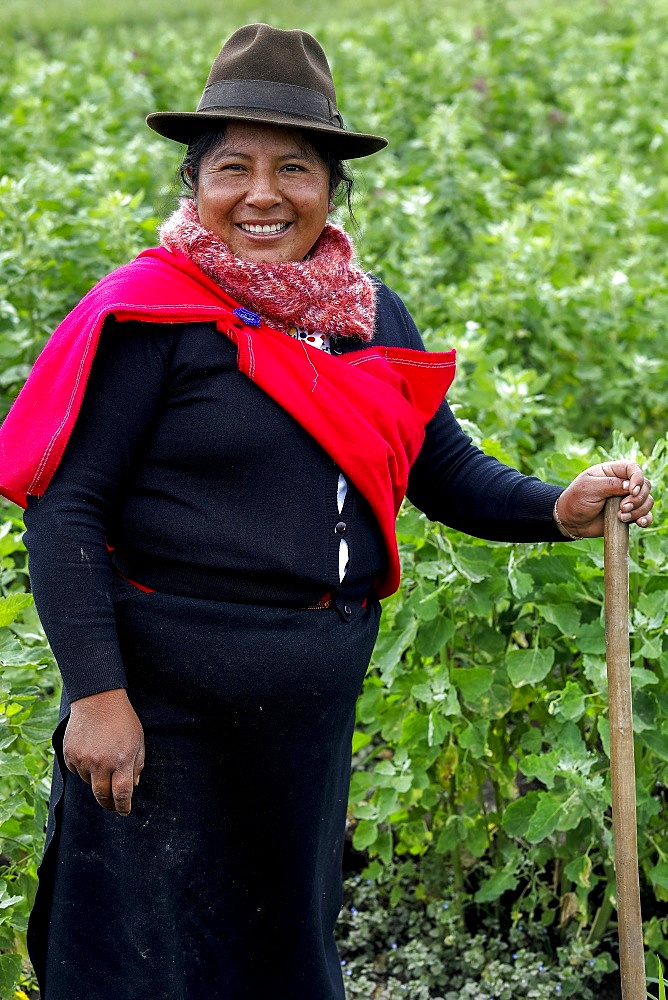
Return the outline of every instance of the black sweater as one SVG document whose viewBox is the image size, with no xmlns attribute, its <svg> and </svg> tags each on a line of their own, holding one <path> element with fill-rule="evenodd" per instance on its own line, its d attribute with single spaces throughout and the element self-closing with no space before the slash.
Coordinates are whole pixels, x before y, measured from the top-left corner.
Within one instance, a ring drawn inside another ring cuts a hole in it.
<svg viewBox="0 0 668 1000">
<path fill-rule="evenodd" d="M 25 515 L 32 584 L 37 608 L 59 665 L 70 701 L 126 684 L 114 623 L 112 565 L 126 576 L 158 591 L 212 599 L 306 606 L 331 591 L 343 616 L 350 615 L 384 565 L 383 542 L 369 506 L 351 482 L 342 513 L 336 507 L 337 466 L 318 444 L 282 408 L 236 368 L 236 347 L 211 324 L 120 324 L 111 318 L 106 323 L 78 421 L 60 466 L 42 499 L 31 498 Z M 444 403 L 428 426 L 425 442 L 410 475 L 408 498 L 430 517 L 480 537 L 508 541 L 561 540 L 551 512 L 560 489 L 514 471 L 474 448 Z M 409 313 L 394 293 L 379 285 L 376 344 L 425 349 Z M 339 586 L 337 557 L 343 523 L 350 557 L 344 584 Z M 360 342 L 339 340 L 334 349 L 342 352 L 360 348 Z"/>
</svg>

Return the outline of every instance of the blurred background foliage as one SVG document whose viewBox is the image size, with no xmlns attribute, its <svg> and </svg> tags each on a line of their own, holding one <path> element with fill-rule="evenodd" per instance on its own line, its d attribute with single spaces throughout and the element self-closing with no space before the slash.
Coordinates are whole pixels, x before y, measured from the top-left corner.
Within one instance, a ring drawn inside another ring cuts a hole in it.
<svg viewBox="0 0 668 1000">
<path fill-rule="evenodd" d="M 378 8 L 359 0 L 320 12 L 296 0 L 279 6 L 233 2 L 215 11 L 203 0 L 181 5 L 121 0 L 112 6 L 45 0 L 38 6 L 7 0 L 0 15 L 5 50 L 0 75 L 0 413 L 7 411 L 41 346 L 63 316 L 99 277 L 155 241 L 155 227 L 176 203 L 179 149 L 146 129 L 142 119 L 150 110 L 194 108 L 219 43 L 241 23 L 257 20 L 314 31 L 329 53 L 347 125 L 389 136 L 388 150 L 354 164 L 357 184 L 355 232 L 361 260 L 403 296 L 431 348 L 457 347 L 460 368 L 449 398 L 468 432 L 487 452 L 560 484 L 606 454 L 643 458 L 660 496 L 667 474 L 668 308 L 664 246 L 668 224 L 668 10 L 665 0 L 522 2 L 475 0 L 466 6 L 423 0 Z M 601 542 L 513 547 L 485 543 L 433 525 L 408 506 L 398 522 L 405 585 L 385 606 L 382 636 L 360 703 L 350 815 L 354 846 L 370 862 L 360 884 L 351 881 L 340 941 L 352 996 L 433 998 L 613 995 L 615 892 L 612 866 Z M 17 509 L 6 507 L 0 535 L 0 664 L 0 997 L 12 996 L 19 977 L 29 987 L 24 925 L 34 891 L 48 789 L 48 747 L 58 676 L 31 606 Z M 647 949 L 668 958 L 668 791 L 668 660 L 666 656 L 668 545 L 659 502 L 656 526 L 632 537 L 631 592 L 642 889 Z M 438 955 L 439 968 L 416 949 L 416 935 Z M 474 955 L 489 952 L 468 977 L 462 956 Z"/>
</svg>

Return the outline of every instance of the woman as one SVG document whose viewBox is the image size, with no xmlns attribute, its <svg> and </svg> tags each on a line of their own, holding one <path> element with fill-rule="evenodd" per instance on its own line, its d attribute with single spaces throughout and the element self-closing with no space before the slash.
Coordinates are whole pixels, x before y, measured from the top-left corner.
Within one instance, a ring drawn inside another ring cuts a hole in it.
<svg viewBox="0 0 668 1000">
<path fill-rule="evenodd" d="M 404 492 L 430 517 L 483 537 L 515 542 L 599 536 L 605 498 L 622 495 L 622 519 L 648 525 L 652 521 L 650 486 L 637 464 L 621 461 L 588 469 L 564 491 L 511 470 L 473 447 L 441 400 L 453 377 L 453 354 L 426 354 L 408 311 L 392 291 L 356 267 L 347 235 L 327 221 L 336 190 L 350 185 L 342 160 L 372 154 L 387 140 L 344 129 L 325 54 L 308 34 L 251 24 L 234 33 L 217 57 L 196 113 L 153 113 L 147 123 L 165 137 L 189 144 L 182 173 L 192 192 L 161 230 L 162 245 L 101 281 L 54 334 L 1 432 L 3 493 L 24 505 L 35 600 L 64 678 L 62 720 L 53 740 L 57 756 L 46 850 L 29 935 L 44 1000 L 183 1000 L 187 998 L 338 1000 L 345 995 L 332 931 L 341 901 L 341 862 L 355 704 L 377 633 L 381 598 L 399 585 L 393 522 Z"/>
</svg>

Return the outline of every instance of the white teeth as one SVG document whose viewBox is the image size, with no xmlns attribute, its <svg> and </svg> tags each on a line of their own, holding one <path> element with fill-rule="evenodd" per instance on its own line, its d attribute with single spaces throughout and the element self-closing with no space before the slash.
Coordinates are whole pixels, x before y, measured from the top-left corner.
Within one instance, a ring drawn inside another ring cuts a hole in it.
<svg viewBox="0 0 668 1000">
<path fill-rule="evenodd" d="M 243 223 L 239 226 L 245 231 L 253 233 L 270 234 L 277 233 L 287 228 L 288 223 L 282 223 L 267 225 L 257 225 L 243 224 Z"/>
</svg>

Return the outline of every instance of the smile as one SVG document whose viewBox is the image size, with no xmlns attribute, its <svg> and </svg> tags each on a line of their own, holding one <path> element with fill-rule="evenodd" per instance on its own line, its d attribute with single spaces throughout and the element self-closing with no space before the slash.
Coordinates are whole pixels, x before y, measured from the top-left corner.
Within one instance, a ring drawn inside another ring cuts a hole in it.
<svg viewBox="0 0 668 1000">
<path fill-rule="evenodd" d="M 283 223 L 269 224 L 259 225 L 239 223 L 239 226 L 243 231 L 255 234 L 275 234 L 283 232 L 289 227 L 290 223 L 288 221 Z"/>
</svg>

